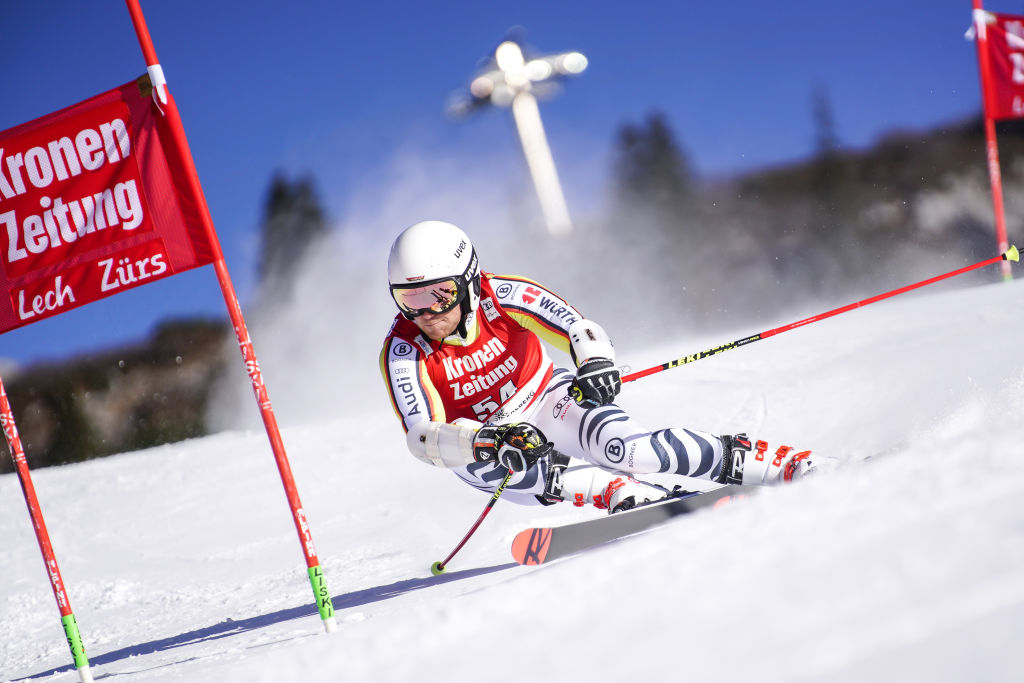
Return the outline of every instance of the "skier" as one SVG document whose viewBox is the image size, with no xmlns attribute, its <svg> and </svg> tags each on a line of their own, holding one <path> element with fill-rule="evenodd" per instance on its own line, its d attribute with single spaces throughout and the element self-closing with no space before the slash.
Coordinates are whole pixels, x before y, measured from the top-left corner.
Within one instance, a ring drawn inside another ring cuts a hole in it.
<svg viewBox="0 0 1024 683">
<path fill-rule="evenodd" d="M 509 471 L 513 473 L 503 496 L 520 504 L 550 504 L 566 501 L 616 512 L 673 495 L 685 487 L 686 477 L 738 484 L 767 484 L 801 477 L 813 468 L 809 451 L 798 452 L 787 445 L 772 451 L 764 441 L 753 441 L 744 434 L 718 436 L 678 426 L 649 432 L 613 402 L 622 385 L 613 346 L 606 332 L 557 295 L 528 278 L 482 273 L 471 239 L 458 226 L 442 221 L 423 221 L 403 230 L 390 249 L 388 272 L 391 295 L 399 309 L 380 354 L 381 371 L 413 455 L 424 462 L 449 469 L 474 488 L 493 493 Z M 541 338 L 570 355 L 576 371 L 558 367 L 550 360 Z M 682 475 L 673 490 L 632 477 L 647 473 Z"/>
</svg>

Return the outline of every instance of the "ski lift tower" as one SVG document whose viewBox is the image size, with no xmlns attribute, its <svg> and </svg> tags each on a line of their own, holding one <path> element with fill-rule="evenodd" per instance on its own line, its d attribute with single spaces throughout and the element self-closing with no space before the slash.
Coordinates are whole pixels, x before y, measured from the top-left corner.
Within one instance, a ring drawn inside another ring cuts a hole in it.
<svg viewBox="0 0 1024 683">
<path fill-rule="evenodd" d="M 567 76 L 579 74 L 587 67 L 587 58 L 579 52 L 567 52 L 527 60 L 518 41 L 509 39 L 499 44 L 488 64 L 470 83 L 469 93 L 458 93 L 448 108 L 449 115 L 460 118 L 481 107 L 488 105 L 511 109 L 524 154 L 549 232 L 554 236 L 564 236 L 572 231 L 571 220 L 541 120 L 536 96 L 549 96 L 559 90 L 558 81 Z"/>
</svg>

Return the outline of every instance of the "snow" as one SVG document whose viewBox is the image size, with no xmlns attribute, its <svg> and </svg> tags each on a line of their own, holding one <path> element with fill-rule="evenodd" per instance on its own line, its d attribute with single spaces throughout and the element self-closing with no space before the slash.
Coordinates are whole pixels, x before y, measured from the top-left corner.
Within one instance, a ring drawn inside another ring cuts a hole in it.
<svg viewBox="0 0 1024 683">
<path fill-rule="evenodd" d="M 535 678 L 566 680 L 813 681 L 1005 681 L 1017 675 L 1016 641 L 1024 630 L 1024 457 L 1019 427 L 1024 405 L 1024 373 L 1019 364 L 1022 281 L 896 298 L 626 385 L 621 403 L 651 426 L 682 424 L 723 433 L 738 431 L 827 455 L 828 471 L 795 486 L 763 489 L 741 503 L 674 521 L 659 529 L 541 567 L 511 565 L 510 540 L 522 527 L 599 515 L 571 507 L 518 507 L 501 501 L 442 577 L 431 577 L 428 566 L 446 555 L 480 513 L 488 498 L 410 457 L 378 383 L 348 387 L 366 399 L 341 417 L 286 424 L 283 437 L 337 613 L 338 631 L 326 634 L 315 609 L 302 555 L 266 438 L 260 429 L 232 429 L 209 437 L 32 473 L 53 544 L 97 681 L 517 681 Z M 16 475 L 0 476 L 0 681 L 77 680 Z M 759 331 L 741 328 L 729 334 L 618 353 L 635 370 Z M 272 396 L 275 376 L 265 367 Z"/>
</svg>

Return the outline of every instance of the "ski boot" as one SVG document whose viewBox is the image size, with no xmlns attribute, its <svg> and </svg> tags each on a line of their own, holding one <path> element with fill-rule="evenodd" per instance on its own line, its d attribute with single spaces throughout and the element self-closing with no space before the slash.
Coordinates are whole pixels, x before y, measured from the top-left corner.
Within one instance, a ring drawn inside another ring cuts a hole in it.
<svg viewBox="0 0 1024 683">
<path fill-rule="evenodd" d="M 790 446 L 780 446 L 774 453 L 770 453 L 767 442 L 760 440 L 752 443 L 745 433 L 733 435 L 725 435 L 721 437 L 724 449 L 721 473 L 716 481 L 728 484 L 753 485 L 773 484 L 801 478 L 815 470 L 810 451 L 797 452 Z"/>
<path fill-rule="evenodd" d="M 543 505 L 552 505 L 563 501 L 564 475 L 571 458 L 553 449 L 547 457 L 547 468 L 545 488 L 543 492 L 535 497 Z"/>
<path fill-rule="evenodd" d="M 672 493 L 662 487 L 637 480 L 623 474 L 609 472 L 594 466 L 589 465 L 568 469 L 563 476 L 561 498 L 580 508 L 590 503 L 597 509 L 608 510 L 609 514 L 625 511 L 639 505 L 645 504 L 671 497 Z"/>
</svg>

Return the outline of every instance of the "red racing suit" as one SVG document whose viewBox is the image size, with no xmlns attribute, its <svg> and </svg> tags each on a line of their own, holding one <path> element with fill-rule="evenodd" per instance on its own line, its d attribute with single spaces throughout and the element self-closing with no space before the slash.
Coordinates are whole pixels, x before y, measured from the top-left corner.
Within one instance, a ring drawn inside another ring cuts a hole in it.
<svg viewBox="0 0 1024 683">
<path fill-rule="evenodd" d="M 479 307 L 466 318 L 467 338 L 455 334 L 439 342 L 428 339 L 413 322 L 397 314 L 380 353 L 380 367 L 393 407 L 406 432 L 419 421 L 452 422 L 461 419 L 493 424 L 529 422 L 538 427 L 560 452 L 610 471 L 630 473 L 661 473 L 711 479 L 721 471 L 722 444 L 717 436 L 678 427 L 648 432 L 615 404 L 593 408 L 581 407 L 567 395 L 574 373 L 554 365 L 540 339 L 569 354 L 568 327 L 584 316 L 561 297 L 528 278 L 482 274 Z M 513 476 L 504 497 L 525 504 L 544 491 L 547 463 L 542 460 L 532 469 Z M 479 489 L 491 492 L 506 474 L 505 469 L 492 463 L 474 463 L 452 469 L 460 478 Z"/>
<path fill-rule="evenodd" d="M 429 340 L 411 320 L 397 314 L 380 356 L 381 369 L 388 386 L 392 404 L 406 431 L 416 422 L 422 420 L 450 422 L 461 417 L 496 424 L 524 421 L 551 378 L 555 368 L 538 336 L 542 336 L 554 346 L 568 353 L 569 343 L 566 329 L 582 315 L 561 298 L 530 280 L 484 273 L 481 279 L 480 303 L 472 321 L 467 321 L 468 339 L 454 335 L 440 342 Z"/>
</svg>

